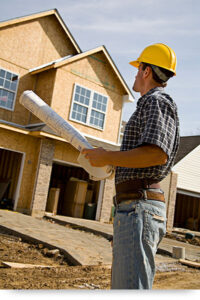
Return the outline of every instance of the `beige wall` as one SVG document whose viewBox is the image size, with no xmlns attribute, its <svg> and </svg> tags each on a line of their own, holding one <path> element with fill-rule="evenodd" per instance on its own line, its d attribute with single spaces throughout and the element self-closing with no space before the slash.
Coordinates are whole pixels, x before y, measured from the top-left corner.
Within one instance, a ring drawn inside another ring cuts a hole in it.
<svg viewBox="0 0 200 300">
<path fill-rule="evenodd" d="M 76 52 L 74 48 L 64 32 L 64 31 L 54 15 L 44 17 L 5 27 L 0 29 L 1 58 L 10 62 L 17 65 L 22 66 L 27 69 L 33 68 L 49 62 L 55 59 L 71 54 L 75 54 Z"/>
<path fill-rule="evenodd" d="M 79 153 L 79 151 L 74 148 L 74 147 L 67 143 L 63 142 L 55 141 L 54 159 L 66 162 L 75 163 L 73 164 L 78 164 L 77 160 Z"/>
<path fill-rule="evenodd" d="M 0 129 L 0 147 L 6 148 L 13 151 L 17 151 L 25 153 L 25 156 L 23 172 L 20 189 L 18 202 L 17 209 L 29 209 L 31 204 L 35 177 L 37 168 L 37 164 L 40 147 L 40 140 L 29 136 L 4 129 Z"/>
<path fill-rule="evenodd" d="M 1 59 L 0 60 L 0 67 L 10 71 L 19 75 L 19 82 L 16 99 L 14 109 L 14 111 L 10 111 L 6 109 L 0 108 L 0 119 L 6 120 L 6 121 L 15 123 L 23 125 L 27 124 L 29 120 L 29 112 L 20 104 L 19 103 L 19 98 L 21 94 L 24 90 L 30 89 L 33 90 L 35 85 L 35 78 L 26 73 L 29 71 L 17 65 L 14 65 Z"/>
<path fill-rule="evenodd" d="M 34 68 L 43 64 L 67 55 L 77 53 L 55 16 L 51 16 L 45 17 L 21 23 L 0 28 L 0 42 L 1 46 L 0 63 L 0 67 L 4 68 L 12 72 L 19 74 L 20 80 L 14 110 L 13 112 L 2 108 L 0 108 L 0 119 L 24 125 L 30 122 L 30 113 L 18 103 L 19 97 L 23 91 L 28 89 L 35 90 L 37 76 L 33 76 L 29 75 L 29 69 Z M 47 85 L 53 82 L 45 79 L 45 74 L 42 74 L 40 86 L 38 86 L 40 93 L 42 84 L 46 92 L 41 93 L 49 100 L 49 96 L 52 93 L 47 92 Z"/>
<path fill-rule="evenodd" d="M 74 86 L 75 83 L 79 84 L 85 87 L 96 91 L 108 97 L 108 104 L 105 125 L 104 130 L 96 129 L 89 126 L 83 125 L 73 121 L 68 121 L 74 126 L 84 133 L 92 135 L 92 136 L 118 143 L 118 136 L 120 121 L 122 110 L 122 102 L 123 90 L 116 76 L 108 65 L 104 56 L 105 65 L 97 59 L 87 57 L 62 67 L 57 70 L 52 103 L 52 108 L 65 119 L 69 120 L 72 99 Z M 94 55 L 98 57 L 98 53 Z M 105 86 L 105 82 L 107 82 L 107 86 Z"/>
<path fill-rule="evenodd" d="M 50 106 L 51 106 L 52 97 L 53 93 L 55 80 L 56 71 L 55 69 L 40 73 L 36 75 L 32 76 L 35 80 L 35 85 L 33 91 Z M 29 113 L 29 122 L 27 123 L 41 123 L 42 121 L 33 115 L 34 114 Z"/>
</svg>

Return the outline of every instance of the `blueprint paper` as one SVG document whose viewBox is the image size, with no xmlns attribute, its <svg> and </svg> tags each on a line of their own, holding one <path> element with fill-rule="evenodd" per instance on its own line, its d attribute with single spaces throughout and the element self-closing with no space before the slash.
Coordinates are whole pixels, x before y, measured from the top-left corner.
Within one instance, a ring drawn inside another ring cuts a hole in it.
<svg viewBox="0 0 200 300">
<path fill-rule="evenodd" d="M 79 131 L 60 116 L 46 103 L 37 95 L 32 91 L 26 90 L 28 91 L 23 92 L 19 100 L 20 103 L 41 120 L 57 133 L 57 134 L 65 139 L 78 150 L 80 151 L 85 148 L 89 149 L 93 149 L 93 148 L 83 135 Z M 104 179 L 113 175 L 114 170 L 112 166 L 106 166 L 101 168 L 97 167 L 92 167 L 89 162 L 85 157 L 85 156 L 80 153 L 79 158 L 78 156 L 78 161 L 83 168 L 90 174 L 91 179 L 96 180 L 100 180 Z"/>
</svg>

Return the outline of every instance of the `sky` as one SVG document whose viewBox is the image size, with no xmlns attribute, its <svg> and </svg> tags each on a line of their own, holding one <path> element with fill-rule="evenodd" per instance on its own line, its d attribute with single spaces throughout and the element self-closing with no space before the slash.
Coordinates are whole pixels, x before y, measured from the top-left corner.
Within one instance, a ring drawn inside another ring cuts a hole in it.
<svg viewBox="0 0 200 300">
<path fill-rule="evenodd" d="M 166 88 L 166 92 L 169 93 L 177 104 L 180 123 L 180 130 L 181 136 L 196 135 L 200 135 L 200 101 L 199 97 L 200 45 L 200 0 L 85 0 L 9 0 L 0 0 L 1 7 L 0 12 L 0 21 L 6 20 L 56 8 L 76 41 L 83 52 L 97 47 L 103 45 L 105 46 L 130 89 L 132 88 L 137 69 L 131 66 L 129 62 L 136 59 L 145 47 L 154 43 L 164 43 L 171 47 L 175 52 L 177 56 L 177 75 L 170 79 Z M 135 110 L 140 94 L 133 92 L 135 99 L 134 103 L 125 105 L 123 113 L 123 120 L 127 121 Z"/>
</svg>

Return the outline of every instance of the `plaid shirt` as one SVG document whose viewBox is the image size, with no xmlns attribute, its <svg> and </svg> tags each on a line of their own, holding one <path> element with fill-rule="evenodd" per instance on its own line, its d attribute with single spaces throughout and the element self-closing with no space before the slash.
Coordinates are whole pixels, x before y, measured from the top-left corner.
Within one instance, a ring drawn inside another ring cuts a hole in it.
<svg viewBox="0 0 200 300">
<path fill-rule="evenodd" d="M 123 139 L 120 151 L 127 151 L 145 144 L 153 144 L 159 146 L 168 156 L 168 160 L 166 164 L 143 168 L 138 168 L 116 167 L 115 183 L 117 184 L 132 179 L 138 179 L 149 178 L 155 182 L 158 182 L 165 178 L 170 171 L 174 163 L 175 157 L 176 156 L 179 144 L 179 120 L 177 114 L 177 109 L 176 105 L 169 95 L 165 93 L 163 87 L 156 87 L 149 91 L 138 100 L 136 110 L 131 117 L 126 125 Z"/>
</svg>

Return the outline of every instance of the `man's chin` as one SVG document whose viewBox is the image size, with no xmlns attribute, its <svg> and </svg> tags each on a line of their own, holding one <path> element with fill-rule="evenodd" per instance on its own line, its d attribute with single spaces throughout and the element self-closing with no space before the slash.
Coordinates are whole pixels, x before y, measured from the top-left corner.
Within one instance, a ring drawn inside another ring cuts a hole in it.
<svg viewBox="0 0 200 300">
<path fill-rule="evenodd" d="M 138 87 L 133 86 L 132 90 L 135 92 L 139 92 L 140 91 L 136 88 Z"/>
</svg>

